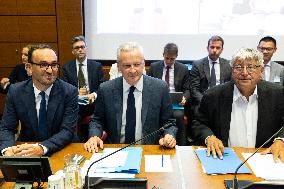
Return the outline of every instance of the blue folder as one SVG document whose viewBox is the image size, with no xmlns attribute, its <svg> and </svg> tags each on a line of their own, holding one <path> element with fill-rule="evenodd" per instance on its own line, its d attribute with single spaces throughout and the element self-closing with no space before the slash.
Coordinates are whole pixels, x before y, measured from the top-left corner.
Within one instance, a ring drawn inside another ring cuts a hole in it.
<svg viewBox="0 0 284 189">
<path fill-rule="evenodd" d="M 223 158 L 223 160 L 222 160 L 218 158 L 213 158 L 212 153 L 210 157 L 207 157 L 207 149 L 205 148 L 199 148 L 201 149 L 196 149 L 195 152 L 197 155 L 207 174 L 225 174 L 234 173 L 237 167 L 242 163 L 241 159 L 240 159 L 232 148 L 225 148 Z M 246 165 L 244 165 L 239 169 L 238 173 L 247 173 L 251 174 L 252 173 Z"/>
</svg>

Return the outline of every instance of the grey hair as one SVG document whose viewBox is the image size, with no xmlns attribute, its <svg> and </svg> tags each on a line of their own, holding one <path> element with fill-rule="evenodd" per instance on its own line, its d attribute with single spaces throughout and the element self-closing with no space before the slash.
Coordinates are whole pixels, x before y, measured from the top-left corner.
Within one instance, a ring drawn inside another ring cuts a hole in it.
<svg viewBox="0 0 284 189">
<path fill-rule="evenodd" d="M 138 50 L 142 55 L 144 60 L 144 57 L 143 50 L 142 46 L 135 42 L 127 42 L 122 44 L 118 47 L 117 52 L 117 61 L 119 64 L 120 60 L 121 52 L 131 52 L 135 50 Z"/>
<path fill-rule="evenodd" d="M 232 68 L 233 66 L 233 65 L 236 61 L 241 60 L 254 60 L 260 65 L 263 67 L 264 67 L 263 54 L 257 50 L 256 49 L 248 48 L 242 48 L 238 50 L 237 50 L 235 54 L 232 56 L 232 60 L 230 62 Z"/>
</svg>

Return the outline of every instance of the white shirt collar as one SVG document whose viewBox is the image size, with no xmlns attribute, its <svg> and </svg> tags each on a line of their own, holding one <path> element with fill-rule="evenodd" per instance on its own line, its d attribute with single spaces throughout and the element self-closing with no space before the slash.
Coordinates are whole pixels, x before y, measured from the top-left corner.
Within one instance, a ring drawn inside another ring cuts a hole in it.
<svg viewBox="0 0 284 189">
<path fill-rule="evenodd" d="M 240 91 L 239 90 L 236 85 L 234 85 L 233 98 L 234 103 L 236 101 L 240 98 L 247 101 L 246 97 L 242 95 Z M 257 98 L 258 97 L 257 92 L 257 86 L 256 86 L 254 91 L 253 93 L 249 98 L 249 99 L 254 96 Z"/>
<path fill-rule="evenodd" d="M 84 61 L 81 63 L 85 66 L 87 66 L 87 56 Z M 80 62 L 76 59 L 76 65 L 79 66 Z"/>
<path fill-rule="evenodd" d="M 34 84 L 33 83 L 34 93 L 35 93 L 35 97 L 37 97 L 41 91 L 39 89 L 38 90 Z M 48 97 L 50 94 L 51 90 L 53 86 L 53 84 L 45 90 L 45 93 Z"/>
<path fill-rule="evenodd" d="M 208 60 L 211 65 L 213 63 L 211 62 L 216 62 L 216 64 L 219 64 L 219 58 L 215 61 L 211 60 L 208 55 Z"/>
<path fill-rule="evenodd" d="M 134 86 L 136 89 L 134 90 L 139 90 L 137 91 L 142 92 L 143 88 L 143 73 L 142 75 L 138 81 Z M 128 84 L 124 78 L 123 76 L 123 91 L 124 93 L 128 92 L 130 87 L 132 86 Z"/>
<path fill-rule="evenodd" d="M 164 65 L 165 70 L 166 69 L 168 65 L 164 62 L 163 61 Z M 169 66 L 171 70 L 174 66 L 175 62 L 170 66 Z"/>
<path fill-rule="evenodd" d="M 271 67 L 271 61 L 270 61 L 266 64 L 264 65 L 267 66 Z"/>
</svg>

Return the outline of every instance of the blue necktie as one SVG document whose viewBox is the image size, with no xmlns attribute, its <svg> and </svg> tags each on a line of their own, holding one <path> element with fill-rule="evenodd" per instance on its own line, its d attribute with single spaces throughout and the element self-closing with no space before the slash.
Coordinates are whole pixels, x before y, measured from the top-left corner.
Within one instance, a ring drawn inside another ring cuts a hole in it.
<svg viewBox="0 0 284 189">
<path fill-rule="evenodd" d="M 212 87 L 216 85 L 216 78 L 215 67 L 214 67 L 216 63 L 217 62 L 212 62 L 212 65 L 210 77 L 210 87 Z"/>
<path fill-rule="evenodd" d="M 126 119 L 125 136 L 125 143 L 127 144 L 131 143 L 135 141 L 135 136 L 136 118 L 136 113 L 135 102 L 135 98 L 133 93 L 135 89 L 134 85 L 133 87 L 132 85 L 129 90 L 129 92 L 127 102 Z"/>
<path fill-rule="evenodd" d="M 38 137 L 39 141 L 43 141 L 43 140 L 47 139 L 48 135 L 47 133 L 46 120 L 46 115 L 47 117 L 46 113 L 47 113 L 46 109 L 46 105 L 45 92 L 43 91 L 42 90 L 39 94 L 41 95 L 41 99 L 39 113 L 39 120 Z"/>
</svg>

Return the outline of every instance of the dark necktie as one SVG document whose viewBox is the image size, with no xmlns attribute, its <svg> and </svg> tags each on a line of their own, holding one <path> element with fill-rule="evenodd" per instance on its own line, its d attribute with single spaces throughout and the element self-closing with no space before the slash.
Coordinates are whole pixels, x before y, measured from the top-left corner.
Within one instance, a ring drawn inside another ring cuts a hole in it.
<svg viewBox="0 0 284 189">
<path fill-rule="evenodd" d="M 86 84 L 84 76 L 82 69 L 83 64 L 81 63 L 79 63 L 78 79 L 79 88 L 82 88 L 86 86 Z"/>
<path fill-rule="evenodd" d="M 39 141 L 43 141 L 43 140 L 47 139 L 48 135 L 47 135 L 46 118 L 47 115 L 45 114 L 47 113 L 46 109 L 46 105 L 45 92 L 43 91 L 42 90 L 39 94 L 41 95 L 41 99 L 39 113 L 39 132 L 38 130 L 39 138 L 38 136 Z"/>
<path fill-rule="evenodd" d="M 169 88 L 169 72 L 170 66 L 167 66 L 166 69 L 165 80 Z"/>
<path fill-rule="evenodd" d="M 212 65 L 210 77 L 210 87 L 212 87 L 216 85 L 216 79 L 215 66 L 216 62 L 212 62 Z"/>
<path fill-rule="evenodd" d="M 127 144 L 131 143 L 135 141 L 135 136 L 136 118 L 136 113 L 135 102 L 135 98 L 133 93 L 135 89 L 134 85 L 133 87 L 132 85 L 129 90 L 129 92 L 127 102 L 126 119 L 125 136 L 125 143 Z"/>
</svg>

